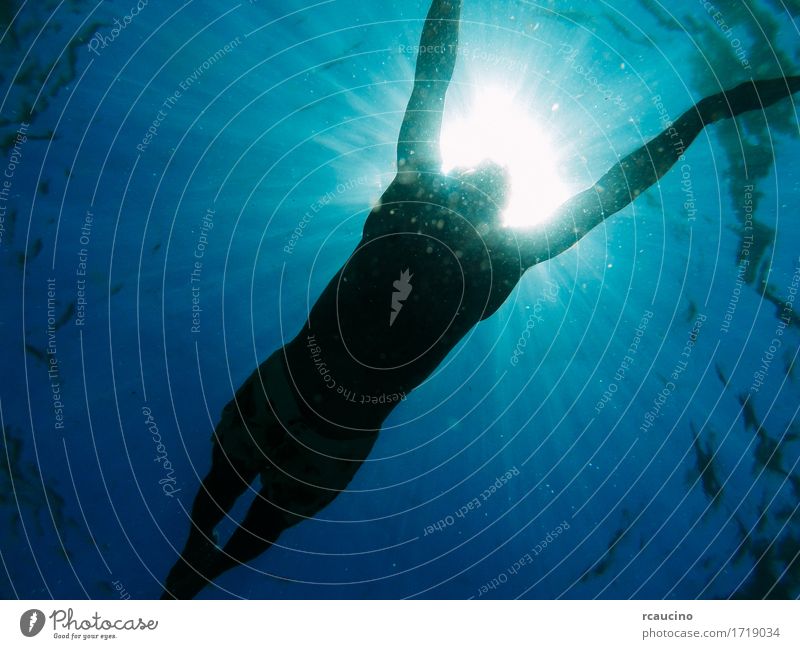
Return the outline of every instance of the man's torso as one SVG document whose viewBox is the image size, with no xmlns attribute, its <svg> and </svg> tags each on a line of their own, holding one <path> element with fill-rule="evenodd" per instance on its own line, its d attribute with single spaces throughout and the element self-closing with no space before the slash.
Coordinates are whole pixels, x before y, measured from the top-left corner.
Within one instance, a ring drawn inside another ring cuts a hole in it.
<svg viewBox="0 0 800 649">
<path fill-rule="evenodd" d="M 486 209 L 480 193 L 442 176 L 436 176 L 405 187 L 395 180 L 366 220 L 362 240 L 319 297 L 299 335 L 285 347 L 287 370 L 302 408 L 344 435 L 349 431 L 377 430 L 391 410 L 432 373 L 454 346 L 478 322 L 494 313 L 513 289 L 522 273 L 518 254 L 507 243 L 508 237 L 473 225 L 469 219 L 474 210 Z"/>
</svg>

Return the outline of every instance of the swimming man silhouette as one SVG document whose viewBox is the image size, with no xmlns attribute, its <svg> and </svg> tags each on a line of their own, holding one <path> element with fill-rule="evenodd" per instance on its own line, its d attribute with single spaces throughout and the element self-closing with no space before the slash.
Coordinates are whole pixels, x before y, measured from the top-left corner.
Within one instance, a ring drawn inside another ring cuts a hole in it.
<svg viewBox="0 0 800 649">
<path fill-rule="evenodd" d="M 540 228 L 525 231 L 502 227 L 500 219 L 510 186 L 504 168 L 488 160 L 476 168 L 442 173 L 438 141 L 446 93 L 456 60 L 461 0 L 434 0 L 424 25 L 417 60 L 414 86 L 399 134 L 396 177 L 367 218 L 360 242 L 317 300 L 299 334 L 255 370 L 224 409 L 215 433 L 211 467 L 193 503 L 191 531 L 184 550 L 167 578 L 163 597 L 191 598 L 224 571 L 253 559 L 270 547 L 285 529 L 320 511 L 344 490 L 370 451 L 385 419 L 398 403 L 425 380 L 470 329 L 496 312 L 528 269 L 569 249 L 603 220 L 621 210 L 665 174 L 706 125 L 750 111 L 762 109 L 800 90 L 800 77 L 749 82 L 702 100 L 684 113 L 669 128 L 618 163 L 594 185 L 565 202 Z M 214 528 L 259 474 L 263 484 L 244 520 L 221 550 L 215 543 Z"/>
</svg>

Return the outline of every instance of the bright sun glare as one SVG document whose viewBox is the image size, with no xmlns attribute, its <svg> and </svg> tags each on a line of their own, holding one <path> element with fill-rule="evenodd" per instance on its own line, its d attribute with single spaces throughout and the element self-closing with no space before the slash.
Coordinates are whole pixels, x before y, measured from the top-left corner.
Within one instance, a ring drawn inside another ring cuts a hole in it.
<svg viewBox="0 0 800 649">
<path fill-rule="evenodd" d="M 569 197 L 567 188 L 558 175 L 557 156 L 547 137 L 539 130 L 531 117 L 516 104 L 513 95 L 501 88 L 484 88 L 474 97 L 467 113 L 447 120 L 443 126 L 440 142 L 444 173 L 458 167 L 474 167 L 487 158 L 506 166 L 510 174 L 511 194 L 503 216 L 503 224 L 513 227 L 534 226 L 549 217 L 557 207 Z"/>
</svg>

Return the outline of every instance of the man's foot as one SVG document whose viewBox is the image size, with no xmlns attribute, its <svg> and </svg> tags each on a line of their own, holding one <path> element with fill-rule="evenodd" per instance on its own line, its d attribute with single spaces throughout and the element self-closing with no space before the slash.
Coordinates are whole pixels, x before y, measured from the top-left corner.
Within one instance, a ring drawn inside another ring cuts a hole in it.
<svg viewBox="0 0 800 649">
<path fill-rule="evenodd" d="M 191 537 L 181 556 L 175 564 L 166 579 L 161 599 L 191 599 L 215 578 L 224 572 L 225 557 L 215 542 L 217 537 L 214 533 L 212 540 L 196 536 Z"/>
</svg>

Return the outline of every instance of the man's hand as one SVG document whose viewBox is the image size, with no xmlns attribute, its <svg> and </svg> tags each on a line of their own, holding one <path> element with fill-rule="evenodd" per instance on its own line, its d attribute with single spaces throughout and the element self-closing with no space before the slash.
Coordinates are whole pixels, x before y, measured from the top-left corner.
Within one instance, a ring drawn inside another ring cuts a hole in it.
<svg viewBox="0 0 800 649">
<path fill-rule="evenodd" d="M 704 123 L 709 124 L 722 119 L 732 118 L 745 112 L 764 109 L 774 104 L 792 94 L 800 91 L 800 75 L 791 77 L 745 82 L 730 90 L 715 94 L 700 101 L 697 106 Z"/>
</svg>

